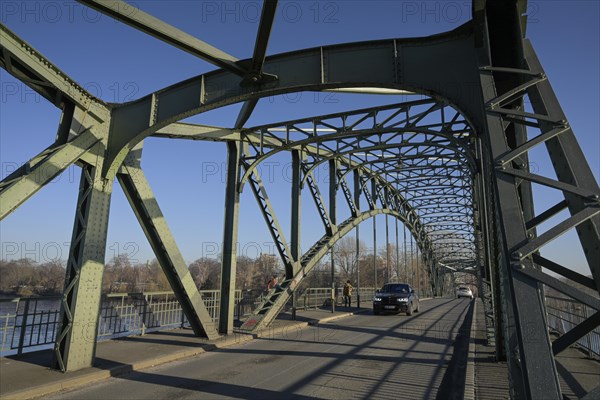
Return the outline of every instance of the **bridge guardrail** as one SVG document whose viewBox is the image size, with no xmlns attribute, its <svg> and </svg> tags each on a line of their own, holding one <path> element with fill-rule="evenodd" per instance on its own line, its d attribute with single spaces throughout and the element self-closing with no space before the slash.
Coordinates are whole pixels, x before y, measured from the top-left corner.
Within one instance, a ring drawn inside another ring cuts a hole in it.
<svg viewBox="0 0 600 400">
<path fill-rule="evenodd" d="M 97 339 L 102 340 L 138 334 L 142 335 L 147 332 L 181 327 L 189 325 L 173 292 L 165 291 L 163 292 L 126 293 L 103 294 L 102 299 Z M 0 355 L 20 354 L 24 351 L 33 351 L 49 347 L 54 344 L 60 316 L 60 304 L 62 296 L 45 296 L 43 297 L 14 297 L 0 300 Z M 200 292 L 213 322 L 218 323 L 220 300 L 220 290 L 206 290 Z M 238 307 L 242 299 L 242 292 L 237 289 L 235 297 L 236 304 L 234 316 L 239 319 L 244 308 Z"/>
<path fill-rule="evenodd" d="M 297 296 L 296 304 L 296 308 L 307 310 L 330 305 L 331 297 L 331 287 L 327 288 L 308 288 Z M 357 300 L 357 296 L 360 292 L 361 301 L 371 301 L 375 292 L 375 288 L 369 287 L 364 288 L 360 288 L 360 291 L 354 288 L 351 298 L 352 304 L 356 304 Z M 335 293 L 335 305 L 343 305 L 343 288 L 337 287 Z"/>
<path fill-rule="evenodd" d="M 568 298 L 546 295 L 546 307 L 547 311 L 549 328 L 557 334 L 562 335 L 589 317 L 592 316 L 595 310 L 577 301 Z M 596 327 L 595 329 L 577 341 L 577 345 L 586 351 L 591 358 L 600 359 L 600 327 Z"/>
<path fill-rule="evenodd" d="M 188 322 L 173 292 L 169 291 L 160 292 L 112 293 L 103 295 L 97 336 L 97 340 L 107 340 L 113 338 L 132 335 L 143 335 L 149 332 L 188 326 Z M 46 296 L 44 297 L 17 297 L 0 299 L 0 355 L 20 354 L 25 351 L 33 351 L 51 347 L 54 343 L 60 316 L 61 296 Z M 296 295 L 296 308 L 305 310 L 331 306 L 331 287 L 324 288 L 308 288 Z M 236 290 L 235 299 L 234 318 L 239 319 L 250 314 L 260 302 L 263 290 Z M 220 301 L 220 290 L 204 290 L 200 292 L 213 322 L 218 324 Z M 375 292 L 375 288 L 362 286 L 359 290 L 355 287 L 352 294 L 352 304 L 356 305 L 357 297 L 360 291 L 361 301 L 370 302 Z M 342 287 L 337 287 L 335 293 L 336 305 L 343 305 Z M 293 307 L 291 300 L 286 306 L 286 310 Z"/>
<path fill-rule="evenodd" d="M 149 332 L 187 326 L 188 322 L 172 291 L 160 292 L 118 293 L 103 294 L 102 299 L 97 339 L 102 340 L 131 335 L 142 335 Z M 14 297 L 0 300 L 0 355 L 20 354 L 25 351 L 33 351 L 50 347 L 54 344 L 60 316 L 60 304 L 62 296 L 46 296 L 44 297 Z M 263 290 L 235 290 L 235 300 L 234 317 L 238 319 L 250 314 L 260 300 Z M 321 307 L 331 300 L 331 288 L 309 288 L 297 299 L 297 306 L 307 309 Z M 204 290 L 200 292 L 213 322 L 217 325 L 219 317 L 220 290 Z M 370 299 L 374 292 L 374 288 L 361 288 L 361 298 Z M 342 293 L 340 287 L 336 291 L 337 304 L 341 303 Z M 353 302 L 356 303 L 356 289 L 353 294 Z M 288 309 L 293 306 L 289 302 Z"/>
</svg>

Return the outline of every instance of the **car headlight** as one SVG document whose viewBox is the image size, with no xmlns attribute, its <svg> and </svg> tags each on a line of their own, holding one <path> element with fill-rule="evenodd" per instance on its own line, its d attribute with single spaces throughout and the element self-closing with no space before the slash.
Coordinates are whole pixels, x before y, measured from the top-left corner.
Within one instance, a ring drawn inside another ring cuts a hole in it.
<svg viewBox="0 0 600 400">
<path fill-rule="evenodd" d="M 381 301 L 382 300 L 381 297 L 375 297 L 374 296 L 373 301 Z"/>
<path fill-rule="evenodd" d="M 400 302 L 408 302 L 408 298 L 398 298 L 397 301 Z"/>
</svg>

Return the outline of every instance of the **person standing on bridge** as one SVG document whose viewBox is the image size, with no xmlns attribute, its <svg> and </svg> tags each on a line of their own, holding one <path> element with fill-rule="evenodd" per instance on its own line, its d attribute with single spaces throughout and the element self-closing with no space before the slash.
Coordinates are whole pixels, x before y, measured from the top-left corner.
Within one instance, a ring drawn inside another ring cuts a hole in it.
<svg viewBox="0 0 600 400">
<path fill-rule="evenodd" d="M 267 292 L 276 287 L 277 285 L 277 277 L 278 276 L 274 275 L 268 280 L 267 285 Z"/>
<path fill-rule="evenodd" d="M 348 281 L 344 284 L 343 290 L 344 306 L 351 307 L 351 299 L 353 287 L 351 284 L 350 280 L 346 280 Z"/>
</svg>

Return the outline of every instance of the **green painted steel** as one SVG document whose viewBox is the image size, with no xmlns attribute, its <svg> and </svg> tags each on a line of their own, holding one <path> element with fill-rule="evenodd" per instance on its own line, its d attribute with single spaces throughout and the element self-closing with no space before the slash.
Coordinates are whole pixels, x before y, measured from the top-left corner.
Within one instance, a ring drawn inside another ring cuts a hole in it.
<svg viewBox="0 0 600 400">
<path fill-rule="evenodd" d="M 220 287 L 221 291 L 219 322 L 219 332 L 222 334 L 229 334 L 233 333 L 233 325 L 235 294 L 236 266 L 237 261 L 238 223 L 240 194 L 238 190 L 238 184 L 240 169 L 240 144 L 235 142 L 227 142 L 227 177 L 226 186 L 224 226 L 222 260 L 221 277 Z"/>
<path fill-rule="evenodd" d="M 189 270 L 163 215 L 157 201 L 141 168 L 135 165 L 125 164 L 117 177 L 124 192 L 174 292 L 182 307 L 183 311 L 196 335 L 215 339 L 219 336 Z"/>
<path fill-rule="evenodd" d="M 83 168 L 61 312 L 60 331 L 55 348 L 58 369 L 71 371 L 93 365 L 96 335 L 110 201 L 114 177 L 119 180 L 197 336 L 219 337 L 141 169 L 141 141 L 149 136 L 226 142 L 229 150 L 226 194 L 219 332 L 232 333 L 239 193 L 249 183 L 286 270 L 286 279 L 269 294 L 243 326 L 246 331 L 268 327 L 304 278 L 342 237 L 375 215 L 391 215 L 402 221 L 428 273 L 432 292 L 439 294 L 448 289 L 452 274 L 460 272 L 477 276 L 498 358 L 508 360 L 513 397 L 524 398 L 562 398 L 553 355 L 598 325 L 597 313 L 552 344 L 547 334 L 543 285 L 550 286 L 597 310 L 600 285 L 600 190 L 530 42 L 525 39 L 527 1 L 473 0 L 473 20 L 452 31 L 424 38 L 393 39 L 325 46 L 266 56 L 278 1 L 265 0 L 251 60 L 240 60 L 151 16 L 125 3 L 87 0 L 82 3 L 222 68 L 172 85 L 126 104 L 107 104 L 95 98 L 6 27 L 0 25 L 0 57 L 2 67 L 64 111 L 56 142 L 0 183 L 0 219 L 8 215 L 73 162 Z M 426 95 L 427 99 L 251 127 L 244 127 L 262 97 L 292 92 L 349 89 L 360 92 L 368 88 L 391 89 Z M 291 242 L 287 242 L 257 169 L 269 156 L 291 152 L 292 162 Z M 558 236 L 573 230 L 578 233 L 593 278 L 588 278 L 539 254 L 540 250 Z M 301 222 L 300 203 L 303 184 L 310 191 L 324 226 L 324 236 L 302 255 L 300 251 Z M 232 129 L 180 123 L 182 119 L 237 102 L 245 102 Z M 553 163 L 555 176 L 532 174 L 528 167 L 530 151 L 543 145 Z M 532 184 L 539 184 L 562 195 L 562 200 L 552 207 L 537 211 Z M 327 207 L 312 172 L 327 162 L 330 167 Z M 352 216 L 339 224 L 336 219 L 338 189 L 342 191 Z M 541 271 L 546 268 L 594 291 L 592 296 Z M 567 210 L 568 214 L 540 235 L 536 228 Z M 345 181 L 347 174 L 354 175 L 352 189 Z M 523 111 L 526 98 L 534 112 Z M 410 274 L 405 253 L 405 274 Z"/>
</svg>

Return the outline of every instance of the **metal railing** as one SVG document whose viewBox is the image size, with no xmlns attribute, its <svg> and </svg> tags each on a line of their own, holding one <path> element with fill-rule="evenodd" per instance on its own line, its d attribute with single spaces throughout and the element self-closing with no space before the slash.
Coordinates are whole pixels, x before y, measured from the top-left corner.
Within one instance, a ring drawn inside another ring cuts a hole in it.
<svg viewBox="0 0 600 400">
<path fill-rule="evenodd" d="M 173 292 L 121 293 L 103 294 L 101 304 L 97 340 L 103 340 L 132 335 L 143 335 L 148 332 L 190 326 Z M 20 354 L 25 351 L 33 351 L 51 347 L 54 343 L 59 321 L 61 296 L 51 297 L 31 297 L 0 299 L 0 355 Z M 301 309 L 312 309 L 331 305 L 331 288 L 308 288 L 296 296 L 296 308 Z M 234 318 L 239 319 L 250 314 L 260 302 L 263 290 L 236 290 L 235 296 Z M 200 291 L 213 323 L 218 324 L 220 303 L 220 290 L 215 290 Z M 361 302 L 370 302 L 374 294 L 376 288 L 360 288 Z M 342 288 L 336 288 L 335 299 L 337 306 L 343 303 Z M 356 304 L 358 291 L 355 287 L 352 294 L 352 305 Z M 290 309 L 292 305 L 291 300 L 285 309 Z"/>
<path fill-rule="evenodd" d="M 3 354 L 5 349 L 12 350 L 16 350 L 16 353 L 21 354 L 24 349 L 53 343 L 55 336 L 55 329 L 59 317 L 60 297 L 55 297 L 33 298 L 22 298 L 0 299 L 0 312 L 1 338 L 0 342 L 2 346 L 0 350 Z"/>
<path fill-rule="evenodd" d="M 296 308 L 305 310 L 329 306 L 331 305 L 331 288 L 308 288 L 297 295 L 296 304 Z M 354 289 L 351 296 L 351 301 L 353 305 L 357 305 L 357 295 L 360 293 L 361 302 L 367 301 L 371 301 L 375 292 L 375 288 L 367 287 L 369 288 L 360 288 L 360 291 L 355 288 Z M 335 290 L 335 305 L 343 305 L 343 288 L 340 287 Z"/>
<path fill-rule="evenodd" d="M 595 310 L 577 301 L 566 298 L 546 295 L 546 306 L 548 318 L 548 324 L 550 329 L 559 335 L 564 334 L 583 321 L 594 314 Z M 600 326 L 596 328 L 576 342 L 576 345 L 587 352 L 590 357 L 600 359 Z"/>
<path fill-rule="evenodd" d="M 115 293 L 102 295 L 97 339 L 102 340 L 131 335 L 142 335 L 147 332 L 189 326 L 188 322 L 183 313 L 179 303 L 172 292 L 149 292 L 145 293 Z M 24 351 L 32 351 L 51 347 L 54 343 L 59 321 L 61 296 L 34 297 L 0 299 L 0 355 L 20 354 Z M 213 323 L 218 324 L 220 301 L 219 290 L 200 291 Z M 238 305 L 243 298 L 239 289 L 235 294 L 235 301 Z M 234 307 L 234 317 L 240 319 L 242 308 Z"/>
</svg>

